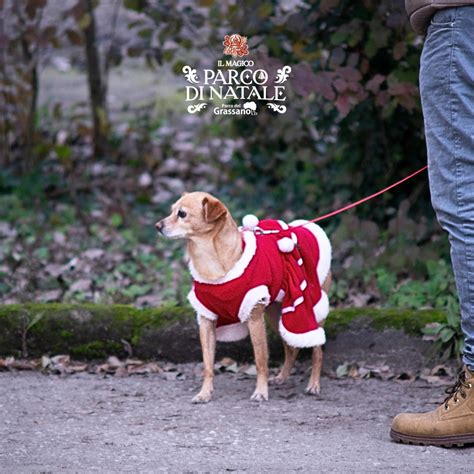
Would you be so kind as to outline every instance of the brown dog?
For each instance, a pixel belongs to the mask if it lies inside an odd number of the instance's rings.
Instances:
[[[214,362],[216,339],[221,340],[236,340],[245,337],[249,332],[254,351],[257,374],[256,388],[250,399],[258,401],[268,400],[268,351],[264,317],[265,311],[273,328],[282,334],[285,352],[285,360],[279,374],[270,381],[279,385],[288,379],[300,347],[313,347],[312,371],[306,390],[307,394],[319,394],[322,359],[322,345],[325,341],[322,319],[326,316],[328,310],[327,295],[331,282],[331,274],[329,270],[331,249],[328,238],[318,226],[300,221],[288,225],[280,221],[261,221],[271,223],[276,229],[265,230],[258,227],[248,230],[239,229],[226,207],[219,200],[207,193],[195,192],[184,194],[172,207],[171,215],[155,224],[158,231],[167,238],[186,239],[191,271],[195,280],[193,290],[188,297],[197,311],[204,366],[204,375],[202,388],[192,401],[197,404],[210,401],[213,388]],[[226,290],[229,284],[241,277],[243,269],[253,265],[252,275],[266,272],[271,275],[279,273],[278,267],[272,268],[276,261],[283,261],[286,269],[296,275],[305,268],[302,256],[313,265],[314,261],[309,253],[303,254],[304,243],[310,239],[318,246],[317,279],[308,285],[306,280],[294,291],[306,290],[306,299],[310,300],[309,289],[319,291],[319,303],[314,297],[311,303],[317,302],[308,324],[312,324],[306,334],[293,334],[284,324],[294,324],[295,307],[302,308],[303,297],[297,298],[292,306],[284,307],[283,312],[291,316],[282,324],[282,300],[285,296],[281,289],[277,297],[263,284],[247,292],[240,305],[236,306],[239,319],[237,323],[219,320],[222,311],[232,317],[234,289]],[[311,232],[301,231],[301,224],[314,226]],[[315,315],[321,307],[323,313],[320,321]],[[271,255],[260,255],[267,248]],[[279,238],[284,234],[291,237]]]

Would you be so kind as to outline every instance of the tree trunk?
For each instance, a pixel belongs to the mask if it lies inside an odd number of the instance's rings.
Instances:
[[[0,121],[0,132],[2,136],[0,138],[0,167],[6,166],[9,162],[9,155],[8,136],[7,129],[8,125],[7,108],[6,88],[4,82],[6,79],[6,48],[1,46],[0,51],[0,114],[1,112]],[[4,38],[4,4],[2,0],[0,0],[0,36]]]
[[[84,0],[84,11],[89,15],[89,21],[87,25],[84,29],[85,44],[87,64],[90,101],[93,121],[93,132],[94,154],[97,158],[106,155],[107,142],[108,120],[106,102],[107,87],[102,73],[96,39],[96,28],[94,12],[93,0]]]
[[[27,40],[23,38],[21,43],[24,61],[28,66],[30,77],[30,98],[27,113],[24,136],[25,154],[25,158],[23,161],[23,166],[25,171],[32,168],[31,167],[34,163],[33,147],[34,143],[36,126],[35,125],[39,84],[37,60],[31,50],[31,46]]]

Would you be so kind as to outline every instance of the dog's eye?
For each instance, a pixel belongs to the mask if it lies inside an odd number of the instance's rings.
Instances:
[[[187,214],[186,212],[181,209],[179,211],[178,209],[177,216],[180,218],[185,218]]]

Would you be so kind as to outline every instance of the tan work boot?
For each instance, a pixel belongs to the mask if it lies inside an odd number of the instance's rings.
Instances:
[[[390,435],[396,441],[411,444],[432,445],[449,447],[454,446],[462,446],[467,443],[474,443],[474,374],[466,368],[459,375],[456,384],[445,391],[448,395],[443,404],[433,411],[426,413],[402,413],[393,418]]]

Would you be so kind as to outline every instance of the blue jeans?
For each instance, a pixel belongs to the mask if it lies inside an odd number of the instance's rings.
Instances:
[[[421,58],[420,79],[420,87],[428,154],[429,176],[432,203],[441,226],[448,232],[451,246],[451,258],[459,297],[463,332],[465,336],[464,363],[474,371],[474,5],[441,10],[435,14],[429,27]]]

